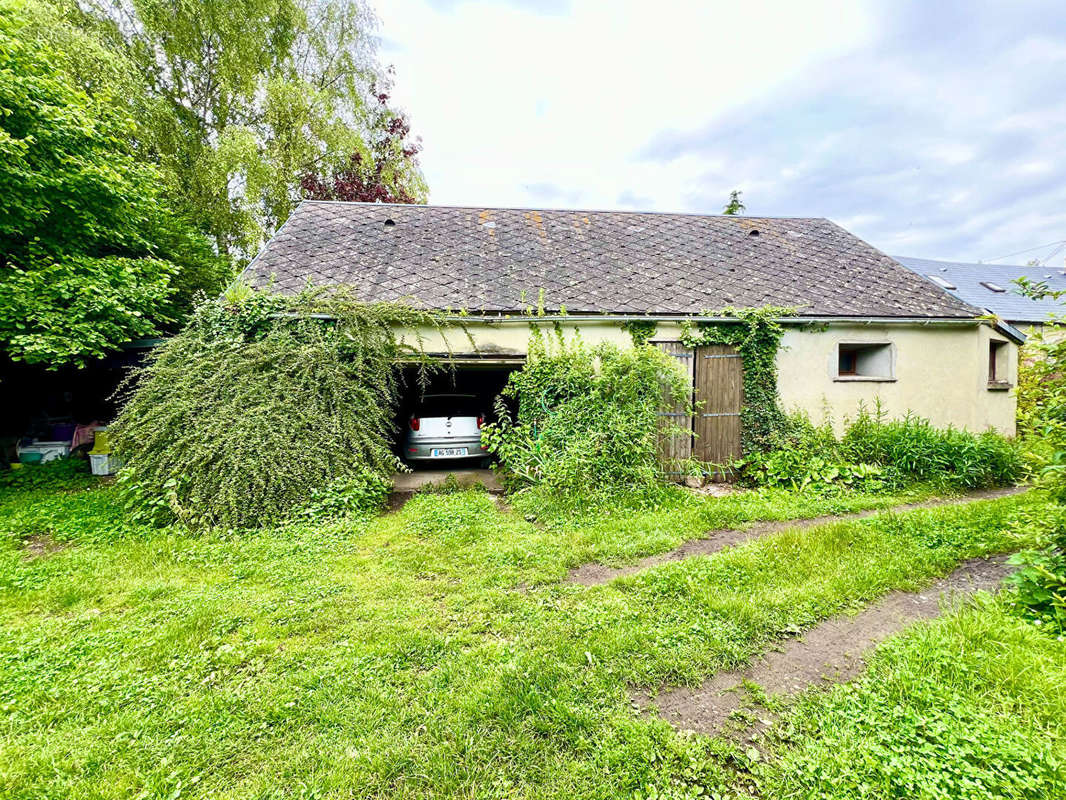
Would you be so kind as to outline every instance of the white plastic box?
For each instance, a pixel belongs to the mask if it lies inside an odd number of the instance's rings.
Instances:
[[[89,454],[92,475],[103,476],[107,476],[115,474],[122,465],[121,460],[109,453],[103,454]]]
[[[41,453],[42,457],[41,462],[44,463],[52,460],[69,456],[70,452],[70,442],[56,441],[36,441],[31,444],[17,446],[17,452],[18,456],[24,453]]]

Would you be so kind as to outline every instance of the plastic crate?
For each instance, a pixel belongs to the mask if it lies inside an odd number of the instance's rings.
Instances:
[[[20,461],[23,461],[23,455],[37,453],[41,455],[40,462],[47,462],[59,458],[64,458],[70,456],[70,442],[54,441],[36,441],[30,444],[17,446],[17,452]]]
[[[121,460],[110,454],[90,454],[90,465],[92,474],[99,476],[107,476],[115,474],[122,465]]]

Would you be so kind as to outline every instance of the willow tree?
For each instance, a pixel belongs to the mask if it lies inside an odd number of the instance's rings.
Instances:
[[[240,256],[249,253],[286,217],[301,197],[301,179],[308,174],[329,174],[349,168],[354,159],[367,165],[389,160],[380,171],[397,195],[424,200],[426,186],[409,147],[375,147],[400,117],[382,101],[389,79],[376,60],[375,17],[357,0],[90,0],[84,24],[99,26],[145,75],[152,95],[164,101],[169,111],[152,119],[147,133],[176,184],[189,212],[214,239],[220,253]]]

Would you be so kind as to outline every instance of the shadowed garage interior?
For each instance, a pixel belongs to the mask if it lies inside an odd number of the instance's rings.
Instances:
[[[399,457],[404,458],[404,441],[409,428],[409,422],[425,396],[435,394],[457,394],[472,395],[476,398],[475,405],[488,423],[496,420],[495,404],[511,373],[524,365],[524,359],[483,359],[466,357],[447,360],[442,368],[428,375],[428,384],[420,386],[418,366],[401,366],[401,396],[395,419],[395,436],[394,450]],[[467,469],[479,466],[477,459],[442,459],[430,462],[418,461],[409,464],[415,469]]]

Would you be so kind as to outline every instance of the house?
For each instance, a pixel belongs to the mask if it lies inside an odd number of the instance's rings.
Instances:
[[[1035,300],[1022,294],[1013,281],[1025,277],[1033,283],[1043,283],[1053,290],[1066,291],[1066,271],[1058,268],[1039,266],[1019,266],[941,261],[907,257],[894,257],[903,265],[932,282],[963,302],[981,309],[1026,334],[1042,330],[1051,318],[1063,315],[1062,301],[1053,299]]]
[[[403,331],[402,336],[424,335],[427,350],[450,354],[466,390],[495,395],[510,372],[524,363],[532,326],[557,323],[567,336],[579,331],[585,342],[632,343],[626,324],[637,320],[656,324],[652,341],[676,356],[692,378],[695,398],[704,402],[695,421],[695,455],[719,463],[739,453],[740,361],[725,347],[690,350],[680,343],[683,324],[732,309],[777,306],[795,310],[780,319],[786,329],[777,356],[779,397],[785,409],[807,411],[814,420],[831,419],[838,430],[859,407],[879,401],[890,416],[914,412],[941,426],[1014,433],[1015,399],[1009,390],[1017,371],[1017,335],[982,318],[984,311],[954,297],[827,219],[374,204],[310,201],[302,203],[243,273],[249,284],[295,294],[307,285],[349,285],[365,301],[405,301],[428,308],[452,311],[463,320],[476,347],[469,346],[467,334]]]

